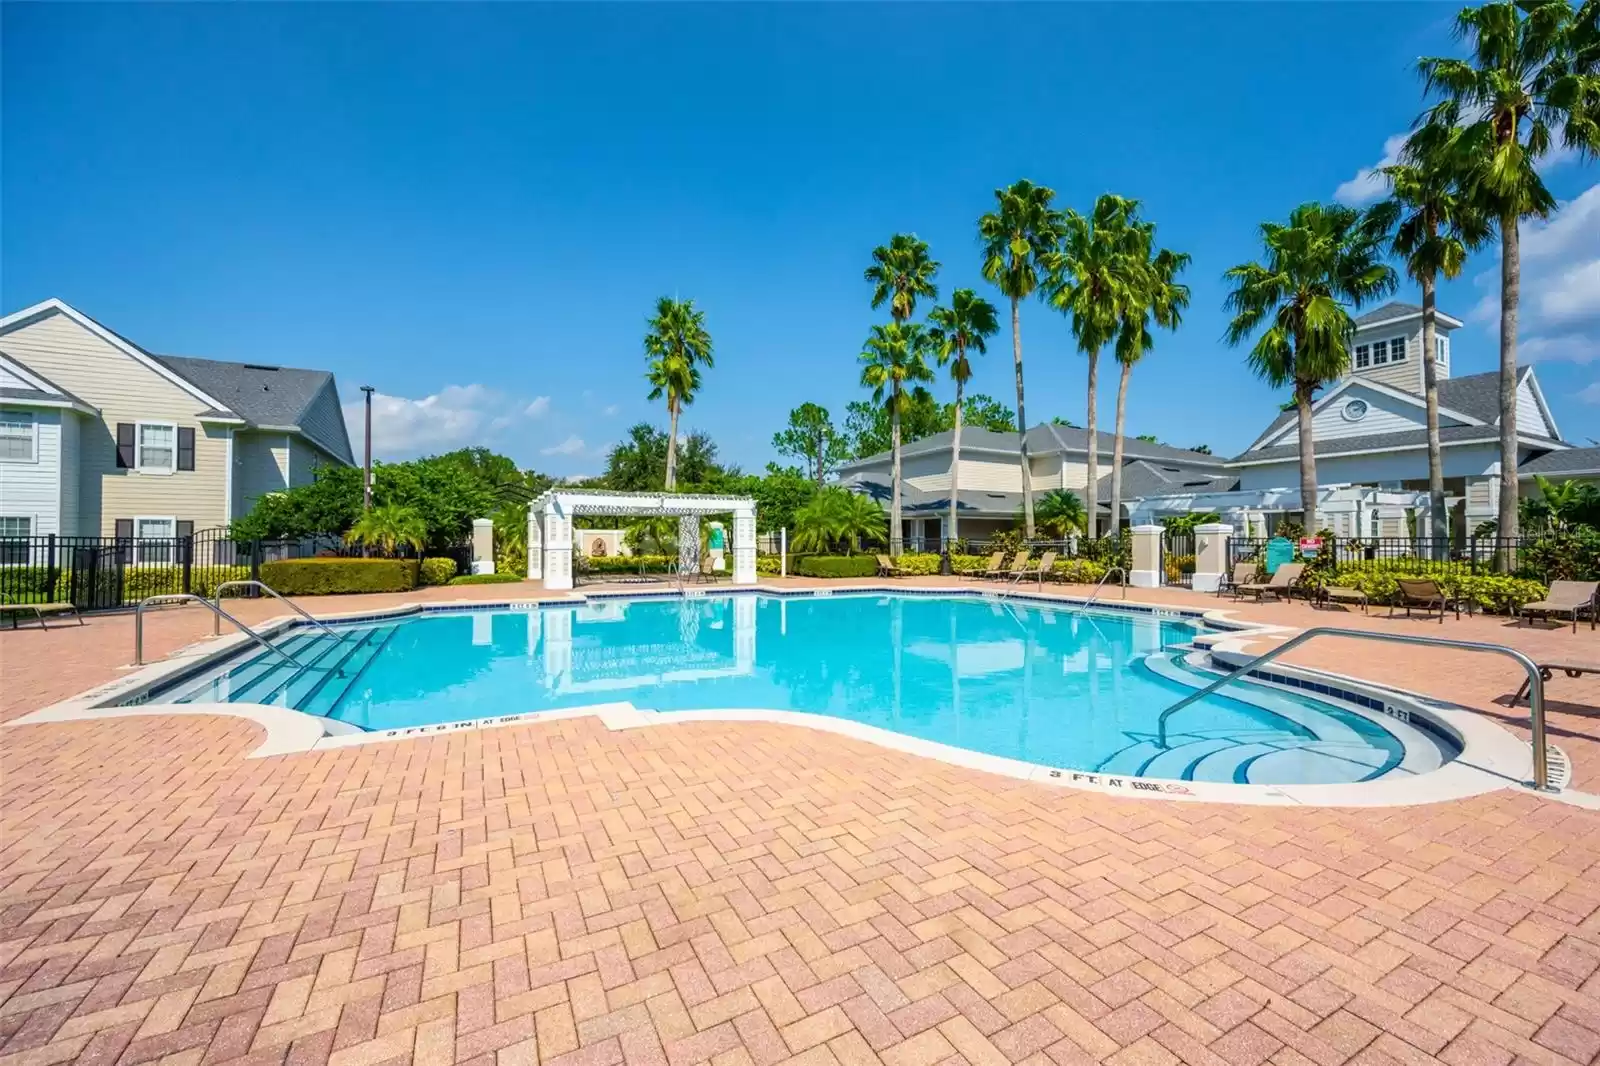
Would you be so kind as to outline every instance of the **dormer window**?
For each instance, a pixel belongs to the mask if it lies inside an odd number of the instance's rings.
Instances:
[[[1357,369],[1364,369],[1371,365],[1371,345],[1360,345],[1355,348],[1355,365]]]
[[[1404,336],[1391,339],[1389,343],[1389,354],[1390,362],[1394,363],[1406,361],[1407,355],[1407,340]]]
[[[1388,361],[1388,341],[1380,340],[1372,343],[1372,365],[1377,366],[1385,365]]]
[[[1435,336],[1435,360],[1437,364],[1443,365],[1448,364],[1449,358],[1449,338],[1441,333]]]

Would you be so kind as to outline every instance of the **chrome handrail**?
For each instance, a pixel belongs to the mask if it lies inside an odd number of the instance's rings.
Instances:
[[[1532,735],[1534,786],[1539,791],[1554,791],[1549,788],[1543,678],[1536,663],[1524,653],[1504,645],[1393,633],[1356,630],[1334,627],[1315,627],[1305,631],[1228,673],[1163,710],[1158,718],[1157,743],[1162,749],[1167,747],[1166,723],[1169,716],[1234,681],[1247,677],[1260,666],[1319,636],[1340,636],[1386,642],[1441,647],[1498,654],[1511,658],[1523,667],[1529,678],[1530,727]]]
[[[284,604],[330,636],[339,639],[339,635],[325,624],[263,582],[251,579],[229,580],[218,585],[214,592],[215,605],[219,607],[223,591],[233,587],[254,587],[266,592]],[[220,635],[221,614],[214,616],[214,635]]]
[[[143,620],[145,607],[153,603],[198,602],[219,617],[228,621],[261,646],[277,654],[298,669],[304,669],[303,665],[286,652],[271,643],[251,628],[204,597],[194,594],[163,594],[143,598],[135,609],[135,633],[134,666],[143,666]]]
[[[1095,591],[1091,595],[1082,605],[1086,607],[1092,604],[1102,591],[1104,585],[1113,573],[1121,573],[1123,580],[1121,584],[1122,592],[1122,599],[1126,600],[1127,590],[1127,580],[1128,574],[1126,569],[1119,565],[1112,565],[1096,585]]]

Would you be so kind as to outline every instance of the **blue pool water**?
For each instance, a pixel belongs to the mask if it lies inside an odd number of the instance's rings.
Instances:
[[[181,683],[160,698],[178,702],[227,701],[280,704],[371,731],[617,701],[659,711],[752,708],[830,715],[958,747],[1055,767],[1162,778],[1273,783],[1360,781],[1393,772],[1407,747],[1388,727],[1328,703],[1251,684],[1235,687],[1236,696],[1207,698],[1174,715],[1161,735],[1158,713],[1208,679],[1165,649],[1191,641],[1197,631],[1186,621],[1125,612],[1075,610],[978,597],[869,595],[785,599],[748,595],[603,601],[527,611],[465,611],[339,628],[336,639],[313,629],[297,629],[278,643],[303,665],[298,670],[265,653],[248,656],[211,675]]]

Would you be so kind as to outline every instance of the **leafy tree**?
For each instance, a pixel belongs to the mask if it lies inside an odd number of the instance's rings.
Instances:
[[[985,394],[978,393],[967,397],[961,405],[963,424],[968,427],[984,429],[995,432],[1017,432],[1018,428],[1013,411],[999,401]],[[954,404],[946,405],[944,420],[954,425]],[[940,431],[950,427],[941,426]]]
[[[937,307],[930,314],[929,338],[940,366],[947,365],[956,390],[952,411],[953,427],[948,537],[958,538],[958,503],[961,433],[964,413],[963,390],[973,374],[968,352],[986,353],[986,339],[999,331],[994,306],[970,289],[955,290],[949,307]]]
[[[1159,444],[1161,443],[1156,435],[1152,434],[1137,434],[1134,439],[1153,444]]]
[[[881,545],[886,542],[887,534],[884,512],[876,503],[866,497],[839,487],[822,488],[795,516],[796,535],[791,545],[793,550],[804,552],[826,552],[842,550],[846,554],[852,554],[858,543]]]
[[[847,405],[844,434],[849,443],[851,457],[858,459],[890,451],[890,415],[885,407],[866,401],[854,401]],[[954,403],[940,404],[925,387],[918,385],[906,390],[902,398],[901,429],[902,445],[953,429]],[[973,394],[966,397],[962,407],[964,428],[978,428],[998,432],[1016,432],[1016,424],[1011,410],[985,394]]]
[[[606,470],[600,479],[602,487],[620,491],[661,491],[662,485],[659,474],[663,468],[672,442],[669,433],[642,421],[630,427],[624,439],[612,447],[607,456]],[[724,473],[717,461],[717,447],[709,436],[699,430],[689,434],[676,456],[677,473],[684,483],[699,486]]]
[[[1164,517],[1160,521],[1168,537],[1191,536],[1198,525],[1220,522],[1220,515],[1215,512],[1194,513]]]
[[[1058,415],[1050,418],[1050,424],[1068,428],[1077,428],[1076,424],[1069,419]]]
[[[820,491],[819,486],[798,469],[769,464],[763,477],[748,477],[743,491],[754,498],[757,508],[757,527],[759,532],[769,532],[793,526],[798,512]]]
[[[1209,455],[1213,454],[1211,448],[1206,444],[1200,444],[1191,447],[1187,450],[1202,454]]]
[[[802,460],[813,474],[816,485],[821,486],[843,461],[849,458],[850,446],[846,436],[835,428],[828,410],[818,404],[806,402],[790,411],[786,428],[773,436],[773,446],[779,453]]]
[[[428,530],[422,516],[414,509],[396,504],[385,504],[374,507],[360,516],[346,535],[350,541],[375,547],[387,555],[394,555],[402,545],[421,552],[426,542]]]
[[[1291,386],[1298,417],[1300,488],[1305,527],[1316,528],[1316,479],[1311,410],[1315,392],[1326,383],[1342,377],[1349,367],[1349,340],[1355,327],[1345,303],[1356,307],[1395,290],[1395,271],[1383,263],[1383,229],[1372,217],[1347,207],[1306,203],[1292,210],[1287,225],[1269,222],[1260,225],[1264,261],[1243,263],[1228,270],[1224,278],[1234,285],[1225,304],[1233,314],[1226,335],[1230,345],[1240,346],[1266,324],[1247,358],[1254,372],[1275,387]]]
[[[891,507],[890,514],[891,544],[899,543],[901,528],[901,419],[904,387],[909,383],[932,381],[933,375],[926,361],[930,351],[929,337],[919,325],[895,323],[885,326],[874,326],[860,358],[862,386],[873,389],[873,401],[887,409],[890,418],[891,482]]]
[[[1062,217],[1052,206],[1055,191],[1023,179],[1004,189],[995,189],[996,209],[978,219],[979,236],[984,246],[982,275],[1009,299],[1017,400],[1017,424],[1022,433],[1020,456],[1025,536],[1034,536],[1034,515],[1030,466],[1027,442],[1019,303],[1037,291],[1041,276],[1047,274],[1062,234]]]
[[[667,491],[675,489],[677,478],[677,445],[679,416],[683,407],[691,404],[701,383],[700,366],[713,367],[712,341],[704,323],[704,313],[695,309],[693,301],[661,297],[657,303],[655,316],[650,320],[644,346],[649,365],[646,377],[652,388],[649,399],[667,398],[669,425],[666,444],[664,485]]]
[[[1456,17],[1455,34],[1468,44],[1468,58],[1428,57],[1418,62],[1428,90],[1441,95],[1412,139],[1414,162],[1443,149],[1468,201],[1498,224],[1501,244],[1500,357],[1500,412],[1501,478],[1497,525],[1503,538],[1517,537],[1518,449],[1516,418],[1516,335],[1520,296],[1520,221],[1548,216],[1557,204],[1535,168],[1559,134],[1565,146],[1587,159],[1600,151],[1600,2],[1588,0],[1577,6],[1567,0],[1504,0],[1462,9]]]
[[[1073,531],[1087,529],[1087,515],[1083,504],[1078,495],[1068,489],[1054,489],[1044,494],[1037,503],[1035,513],[1039,531],[1055,539],[1063,539]]]

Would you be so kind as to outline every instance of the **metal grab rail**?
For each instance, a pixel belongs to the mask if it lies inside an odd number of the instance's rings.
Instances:
[[[1504,645],[1399,634],[1346,629],[1337,627],[1314,627],[1303,632],[1178,701],[1161,712],[1158,719],[1157,744],[1167,749],[1166,723],[1169,716],[1234,681],[1246,678],[1258,667],[1319,636],[1339,636],[1385,642],[1454,648],[1458,650],[1494,653],[1514,659],[1528,673],[1529,685],[1530,722],[1534,768],[1534,788],[1549,792],[1543,678],[1536,663],[1524,653]]]
[[[1091,595],[1084,603],[1085,607],[1091,605],[1099,595],[1104,585],[1109,579],[1113,573],[1121,573],[1123,580],[1121,584],[1122,592],[1122,599],[1126,600],[1128,574],[1126,569],[1118,565],[1112,565],[1096,585],[1095,591]]]
[[[284,604],[330,636],[339,639],[339,634],[263,582],[250,579],[225,581],[217,586],[214,593],[215,604],[219,609],[223,591],[229,588],[250,586],[261,589]],[[218,613],[214,618],[213,635],[220,635],[222,615]]]
[[[147,597],[140,601],[135,610],[135,633],[134,666],[143,666],[143,620],[145,608],[152,603],[197,602],[221,618],[231,623],[261,646],[275,653],[298,669],[305,667],[286,652],[269,642],[254,630],[202,596],[194,594],[164,594]]]

